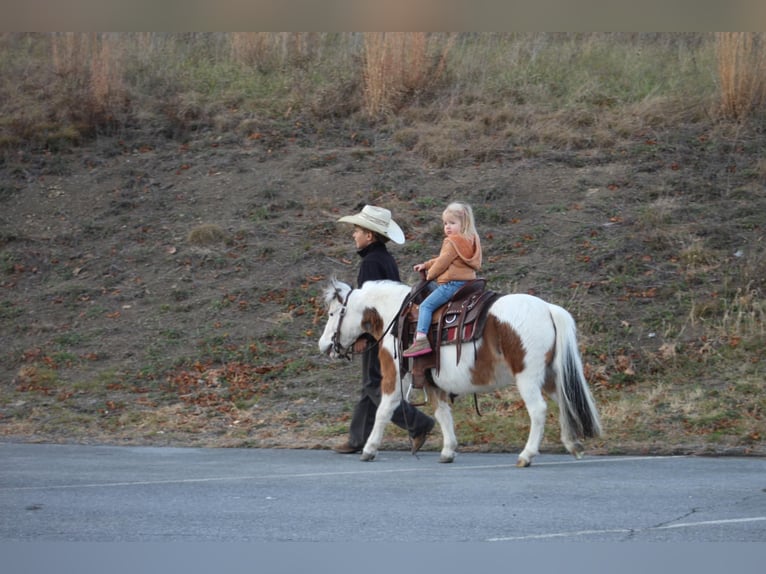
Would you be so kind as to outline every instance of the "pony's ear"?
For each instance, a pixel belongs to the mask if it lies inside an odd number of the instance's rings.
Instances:
[[[339,283],[336,277],[334,276],[330,278],[330,281],[325,291],[325,300],[328,305],[335,298],[338,302],[342,303],[339,292]]]
[[[345,286],[343,282],[339,281],[334,275],[331,279],[331,286],[334,291],[333,297],[340,303],[343,304],[344,300],[341,294],[344,286]]]

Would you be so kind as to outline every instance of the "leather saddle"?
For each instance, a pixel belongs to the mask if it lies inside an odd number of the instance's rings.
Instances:
[[[456,345],[456,362],[459,363],[463,344],[475,342],[482,335],[488,310],[499,294],[486,289],[486,279],[478,278],[467,282],[455,293],[449,301],[434,312],[428,336],[433,352],[412,358],[412,387],[423,388],[426,381],[434,385],[431,373],[432,368],[438,373],[442,345]],[[416,333],[419,305],[428,295],[434,287],[433,283],[422,280],[413,287],[408,297],[400,310],[396,325],[399,350],[400,371],[402,375],[410,371],[407,358],[402,357],[401,351],[413,341]]]

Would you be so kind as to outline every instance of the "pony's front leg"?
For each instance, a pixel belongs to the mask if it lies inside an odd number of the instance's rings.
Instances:
[[[382,441],[386,425],[390,422],[394,411],[400,403],[400,398],[399,393],[392,393],[390,394],[382,394],[381,401],[377,408],[374,426],[365,444],[360,460],[363,461],[371,461],[375,459]]]
[[[441,463],[450,463],[454,461],[456,455],[457,441],[456,435],[454,429],[454,423],[451,411],[451,407],[446,394],[442,391],[431,388],[428,389],[430,397],[436,404],[434,416],[439,424],[443,437],[443,445],[439,461]]]

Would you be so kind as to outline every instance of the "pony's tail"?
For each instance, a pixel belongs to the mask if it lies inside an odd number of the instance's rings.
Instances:
[[[598,413],[592,396],[586,382],[578,346],[576,324],[570,313],[557,305],[549,304],[551,314],[556,330],[556,348],[553,366],[556,376],[561,427],[564,434],[577,439],[597,437],[602,431]]]

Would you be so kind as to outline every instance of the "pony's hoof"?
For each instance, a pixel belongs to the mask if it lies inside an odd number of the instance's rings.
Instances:
[[[525,468],[530,466],[531,465],[531,461],[524,459],[520,457],[517,461],[516,466],[520,468]]]
[[[376,455],[375,453],[371,453],[363,452],[361,456],[360,457],[360,461],[367,462],[373,461],[375,459]]]
[[[578,460],[583,458],[585,451],[584,447],[580,442],[576,442],[572,451],[573,456]]]
[[[441,455],[439,461],[441,463],[450,463],[454,462],[455,458],[455,457],[454,453],[453,455]]]

